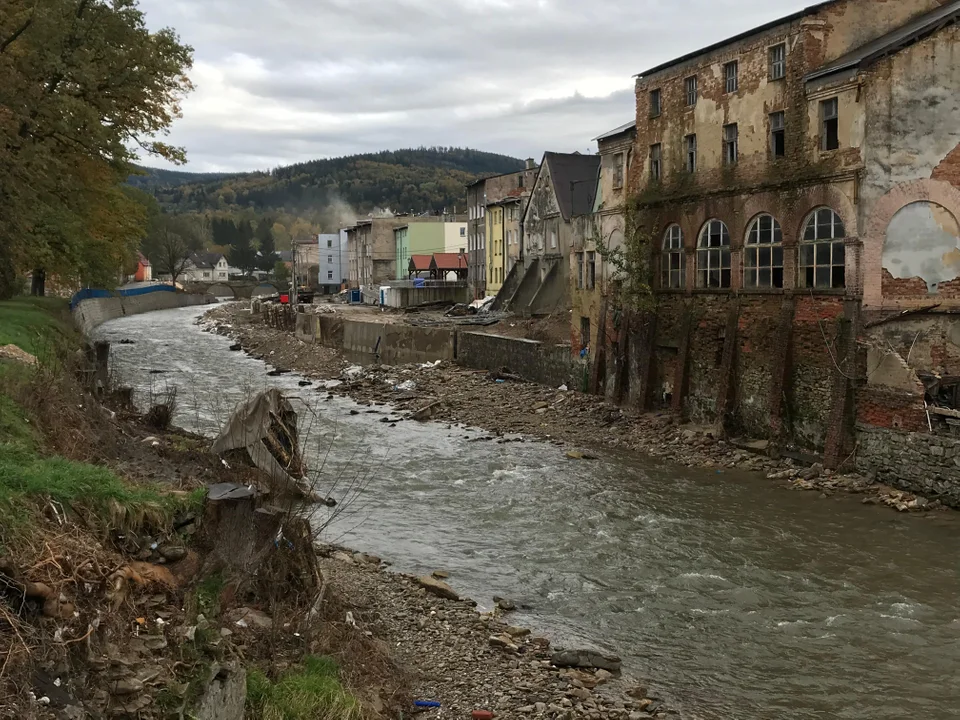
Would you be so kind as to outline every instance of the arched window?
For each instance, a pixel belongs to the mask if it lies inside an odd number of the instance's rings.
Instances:
[[[718,220],[711,220],[706,223],[701,231],[698,243],[697,258],[697,285],[702,288],[731,288],[731,261],[729,232],[725,224]]]
[[[845,252],[844,239],[846,235],[845,228],[839,215],[829,208],[819,208],[810,215],[805,225],[800,245],[799,271],[801,285],[806,288],[825,289],[841,289],[845,287]]]
[[[748,230],[744,251],[744,288],[783,288],[783,254],[781,226],[772,215],[764,214],[755,219]]]
[[[667,289],[682,289],[685,285],[685,255],[683,247],[683,234],[679,225],[674,224],[669,227],[664,236],[662,247],[662,264],[661,287]]]

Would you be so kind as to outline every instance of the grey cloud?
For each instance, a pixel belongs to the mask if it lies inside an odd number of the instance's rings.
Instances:
[[[545,150],[589,149],[593,136],[628,120],[633,116],[632,75],[649,67],[806,5],[802,0],[396,0],[140,0],[151,27],[172,26],[195,48],[198,67],[211,68],[223,75],[198,79],[201,90],[184,104],[185,117],[172,132],[170,140],[187,147],[191,169],[253,169],[333,155],[426,144],[458,145],[524,156],[538,156]],[[239,129],[216,111],[239,97],[259,110]]]

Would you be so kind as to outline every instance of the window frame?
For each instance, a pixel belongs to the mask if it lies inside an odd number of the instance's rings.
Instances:
[[[679,224],[674,223],[668,226],[664,232],[661,244],[661,261],[660,284],[661,289],[670,290],[683,290],[686,286],[686,254],[683,242],[683,232]]]
[[[846,290],[846,244],[847,236],[845,224],[839,213],[827,206],[821,206],[810,212],[804,222],[798,246],[798,286],[815,292]],[[824,213],[829,213],[829,236],[821,236],[821,229],[827,227],[827,223],[821,221]],[[827,274],[827,283],[819,282],[818,276],[823,277],[822,272]]]
[[[773,82],[786,79],[787,59],[787,45],[785,41],[768,47],[768,79]],[[781,56],[777,59],[774,55],[779,51]]]
[[[685,163],[686,171],[691,174],[697,173],[697,156],[698,150],[696,133],[685,136],[685,150],[686,156]]]
[[[821,152],[828,152],[836,150],[840,148],[839,137],[839,97],[834,97],[820,101],[820,119],[821,141],[820,145]],[[832,109],[832,114],[827,113]]]
[[[731,249],[729,229],[723,221],[712,217],[702,227],[698,237],[696,261],[696,284],[699,289],[712,290],[728,290],[732,288],[732,266]],[[711,282],[711,276],[716,273],[717,283]]]
[[[770,148],[770,153],[773,158],[780,158],[785,157],[786,153],[785,132],[785,111],[780,110],[769,114],[768,117]],[[778,147],[778,135],[781,152],[777,153]],[[774,122],[777,117],[779,120],[779,126]]]
[[[662,113],[662,92],[660,88],[649,90],[649,118],[658,118]]]
[[[737,93],[739,89],[739,60],[733,60],[723,64],[723,73],[725,94]]]
[[[762,213],[754,218],[748,227],[743,250],[743,288],[751,290],[778,290],[784,288],[784,253],[782,228],[776,218],[771,213]],[[762,273],[766,273],[766,281],[761,281]],[[764,221],[770,221],[765,228]]]
[[[692,75],[684,78],[684,87],[686,107],[691,108],[696,106],[699,98],[698,77],[697,75]]]
[[[611,187],[615,190],[622,189],[624,184],[624,152],[614,154],[613,182]]]
[[[662,143],[655,143],[650,145],[649,156],[649,168],[651,181],[659,183],[662,179]]]
[[[738,163],[739,157],[739,129],[737,123],[730,123],[723,126],[723,164],[730,167],[734,166]],[[731,129],[735,132],[731,140],[728,136],[728,131]]]
[[[586,277],[585,279],[586,289],[591,290],[595,289],[596,285],[596,263],[597,253],[594,251],[588,251],[586,254]]]

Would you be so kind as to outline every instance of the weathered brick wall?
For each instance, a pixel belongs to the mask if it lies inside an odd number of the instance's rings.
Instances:
[[[857,467],[862,471],[876,474],[878,480],[908,491],[918,493],[930,498],[936,498],[949,506],[960,507],[960,439],[862,426],[858,430],[859,445],[856,460]]]
[[[566,385],[572,390],[581,390],[586,365],[573,359],[568,345],[548,345],[535,341],[481,333],[459,332],[458,337],[456,362],[466,367],[487,370],[498,370],[505,368],[529,381],[553,387]]]

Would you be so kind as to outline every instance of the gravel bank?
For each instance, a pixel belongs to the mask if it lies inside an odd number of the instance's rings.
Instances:
[[[550,647],[547,638],[534,637],[526,629],[509,626],[509,612],[478,613],[470,601],[442,598],[425,590],[415,577],[385,571],[377,558],[334,549],[322,562],[324,573],[351,611],[359,632],[369,632],[390,645],[395,660],[410,673],[414,698],[440,702],[440,708],[423,710],[424,718],[469,718],[474,710],[492,711],[497,718],[527,718],[536,717],[640,720],[644,718],[673,716],[673,712],[655,698],[646,698],[644,688],[625,688],[616,671],[617,659],[609,657],[589,657],[588,651],[566,651]],[[567,663],[577,659],[610,666],[615,672],[594,668],[562,668],[552,662]]]

